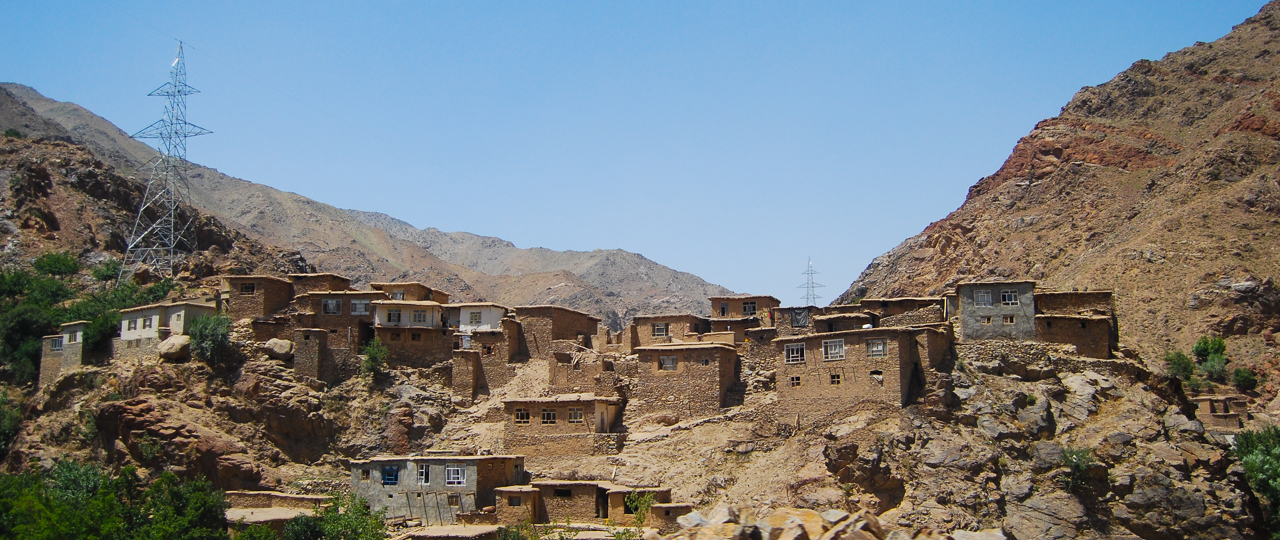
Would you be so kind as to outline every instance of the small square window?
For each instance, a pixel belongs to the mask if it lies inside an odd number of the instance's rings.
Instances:
[[[981,322],[981,324],[985,325],[989,325],[992,324],[992,317],[990,316],[984,316],[980,318]]]
[[[546,425],[552,425],[557,423],[557,415],[555,409],[549,409],[543,408],[541,414],[541,424]]]
[[[153,324],[153,319],[150,315],[142,319],[142,328],[147,329],[152,328]]]
[[[1003,289],[1000,294],[1002,306],[1019,306],[1019,297],[1017,289]]]
[[[974,305],[980,307],[988,307],[992,306],[992,292],[989,290],[976,290],[974,293]]]
[[[785,344],[785,363],[790,364],[799,364],[804,363],[805,355],[804,357],[805,347],[804,343],[798,343],[794,344]]]
[[[1013,315],[1005,315],[1004,314],[1003,319],[1004,324],[1009,325],[1014,324],[1015,322],[1015,316]]]
[[[446,476],[446,486],[458,486],[466,484],[466,477],[465,470],[461,464],[447,464],[445,468]],[[452,506],[456,506],[456,504],[451,504]]]
[[[413,332],[415,333],[411,333],[411,340],[414,341],[421,341],[421,336],[423,335],[419,332]]]
[[[523,408],[516,408],[513,415],[513,423],[517,425],[530,425],[530,410]]]
[[[844,343],[844,339],[837,339],[833,340],[823,340],[823,358],[825,361],[836,360],[841,360],[845,359]]]
[[[521,497],[517,496],[510,496],[508,499],[508,506],[513,507],[518,507],[522,505],[522,501]]]
[[[651,326],[651,335],[654,337],[664,337],[668,336],[669,323],[653,323]]]
[[[662,371],[677,371],[677,356],[659,356],[659,369]]]
[[[556,488],[553,491],[553,495],[556,497],[560,497],[565,498],[572,497],[572,490],[568,489]]]
[[[481,324],[482,318],[482,313],[479,311],[473,311],[469,313],[469,324],[473,325],[477,325]]]
[[[240,295],[254,295],[256,292],[256,283],[244,283],[240,285]]]
[[[830,373],[830,385],[841,385],[842,381],[841,374],[837,373]]]
[[[886,340],[882,339],[867,340],[867,352],[869,357],[883,357],[887,355],[887,345]]]
[[[453,507],[460,507],[460,495],[456,494],[449,494],[447,497],[448,506]]]
[[[801,384],[801,380],[800,376],[790,376],[789,381],[791,387],[799,387]]]
[[[364,481],[368,481],[370,478],[370,473],[369,469],[361,469],[361,480]]]
[[[573,424],[584,424],[584,409],[579,407],[580,408],[574,408],[572,407],[568,409],[568,423]]]
[[[488,344],[483,344],[482,347],[483,354],[489,355],[488,354],[493,354],[493,346]]]
[[[701,365],[704,366],[709,366],[711,362],[710,363],[710,359],[706,358],[705,358],[701,360]]]
[[[322,301],[322,313],[325,315],[340,315],[342,311],[341,308],[341,299],[326,299]]]

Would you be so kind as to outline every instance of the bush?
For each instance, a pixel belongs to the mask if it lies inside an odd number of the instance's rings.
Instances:
[[[637,529],[643,527],[655,498],[654,492],[649,491],[641,492],[633,490],[624,497],[624,503],[626,508],[632,512],[635,526]]]
[[[1182,352],[1174,351],[1166,353],[1164,357],[1167,370],[1170,375],[1184,381],[1190,380],[1195,370],[1195,365],[1193,361]]]
[[[191,352],[197,358],[211,365],[221,365],[231,361],[234,351],[229,338],[230,319],[224,315],[216,315],[200,317],[191,322],[187,330],[191,340]]]
[[[1213,354],[1224,355],[1226,350],[1225,340],[1221,337],[1217,337],[1211,338],[1207,336],[1201,336],[1191,350],[1199,361],[1205,361]]]
[[[1087,471],[1095,462],[1089,449],[1083,448],[1063,447],[1062,452],[1061,461],[1064,466],[1068,468],[1068,474],[1063,477],[1062,481],[1066,489],[1071,490],[1083,484]]]
[[[1244,468],[1249,486],[1258,497],[1267,503],[1266,514],[1272,531],[1280,531],[1280,519],[1277,519],[1277,510],[1280,506],[1280,427],[1269,426],[1258,431],[1246,430],[1237,435],[1234,442],[1233,451]]]
[[[122,267],[121,261],[111,258],[95,266],[91,271],[91,275],[98,281],[107,282],[115,280],[119,277]]]
[[[332,504],[319,515],[325,540],[385,540],[385,526],[384,511],[371,512],[365,499],[350,494],[338,494],[332,500]]]
[[[0,388],[0,458],[6,457],[9,446],[18,434],[22,419],[22,415],[18,406],[10,401],[7,388]]]
[[[360,373],[363,375],[380,373],[385,366],[386,360],[389,356],[389,351],[379,338],[375,337],[362,349],[362,353],[365,357],[360,366]]]
[[[255,524],[242,529],[235,536],[235,540],[279,540],[279,538],[273,529],[263,524]]]
[[[68,253],[59,253],[49,252],[41,255],[34,260],[32,266],[36,271],[42,274],[54,276],[66,276],[75,274],[80,271],[81,267],[76,257]]]
[[[324,532],[321,519],[317,517],[305,515],[299,515],[286,523],[283,532],[283,540],[324,540]]]
[[[83,338],[83,345],[85,349],[92,351],[105,351],[110,348],[111,340],[118,334],[121,319],[119,313],[115,311],[110,311],[92,319],[85,328]]]
[[[1257,380],[1253,372],[1246,368],[1238,368],[1232,371],[1232,384],[1243,391],[1253,390],[1257,385]]]
[[[20,139],[24,138],[23,134],[14,128],[9,128],[4,131],[4,136],[9,138],[13,138]]]
[[[1225,356],[1216,353],[1209,355],[1208,359],[1201,364],[1200,369],[1206,378],[1212,381],[1220,383],[1225,380],[1227,373],[1227,360]]]

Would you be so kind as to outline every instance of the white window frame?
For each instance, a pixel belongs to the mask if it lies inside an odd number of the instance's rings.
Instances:
[[[418,483],[421,485],[429,484],[430,478],[430,468],[429,464],[420,463],[416,464],[417,470]]]
[[[1019,306],[1019,295],[1017,289],[1002,289],[1000,292],[1000,300],[1002,306]]]
[[[585,423],[584,416],[584,408],[580,407],[569,407],[567,413],[567,422],[570,424],[581,424]]]
[[[651,328],[651,335],[654,337],[665,337],[669,335],[669,323],[652,323]]]
[[[352,300],[350,303],[350,313],[353,315],[365,315],[369,314],[370,304],[370,300]]]
[[[557,422],[557,413],[555,408],[543,408],[541,411],[541,425],[555,425]]]
[[[867,353],[868,357],[877,358],[887,356],[887,340],[883,339],[873,339],[867,341]]]
[[[153,320],[151,316],[147,316],[142,318],[142,329],[149,329],[153,327]]]
[[[132,318],[127,321],[127,331],[136,331],[138,324],[138,319]]]
[[[55,338],[50,338],[50,351],[62,351],[64,347],[63,337],[59,337]]]
[[[341,315],[342,311],[342,303],[340,299],[322,299],[322,314],[327,315]]]
[[[446,464],[445,469],[445,486],[463,486],[466,482],[466,468],[461,464]]]
[[[678,371],[678,356],[659,356],[659,371]]]
[[[428,320],[427,310],[412,310],[412,322],[415,324],[426,324]]]
[[[977,307],[990,307],[993,305],[992,300],[992,291],[988,289],[974,290],[974,305]]]
[[[823,361],[843,360],[846,358],[845,353],[845,340],[842,338],[839,339],[823,340],[822,344],[823,350]]]
[[[794,344],[786,344],[784,350],[785,364],[802,364],[805,360],[805,343],[796,343]]]
[[[478,325],[482,323],[482,312],[478,311],[472,311],[468,313],[469,321],[469,325]]]
[[[387,309],[387,324],[400,324],[401,320],[401,309]]]

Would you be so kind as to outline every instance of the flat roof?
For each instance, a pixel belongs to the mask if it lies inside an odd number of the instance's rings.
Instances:
[[[79,320],[75,321],[64,323],[60,325],[60,328],[64,328],[69,326],[83,324],[87,324],[90,322],[86,320]]]
[[[383,287],[396,286],[417,286],[429,289],[431,289],[431,287],[420,282],[372,282],[368,285],[375,289],[382,289]]]
[[[227,520],[231,523],[242,521],[247,524],[261,523],[272,521],[290,520],[297,516],[302,515],[315,516],[315,511],[309,508],[277,507],[267,507],[263,508],[230,508],[226,510]]]
[[[452,540],[457,539],[483,538],[493,535],[501,528],[497,525],[483,525],[472,524],[468,525],[442,525],[417,527],[399,531],[393,540],[432,539]],[[423,520],[420,518],[409,518],[414,519]]]
[[[518,314],[520,310],[535,310],[552,309],[561,310],[584,315],[590,319],[597,321],[602,321],[602,319],[584,312],[561,306],[540,304],[542,305],[533,305],[517,306],[514,308]]]
[[[499,460],[522,459],[526,456],[520,455],[427,455],[423,456],[377,456],[365,459],[355,460],[350,461],[351,464],[357,464],[381,462],[404,461],[431,460],[443,461],[472,460]]]
[[[287,275],[288,277],[293,278],[322,277],[328,276],[329,277],[336,277],[344,280],[351,281],[348,277],[333,273],[292,273]]]
[[[1003,284],[1007,285],[1022,284],[1036,284],[1036,280],[979,280],[977,281],[970,281],[957,283],[956,287],[971,285],[998,285]]]
[[[508,486],[502,486],[494,488],[495,491],[502,492],[528,492],[539,491],[531,485],[510,485]]]
[[[217,310],[216,306],[211,302],[204,301],[193,299],[179,300],[169,302],[163,302],[134,307],[120,310],[120,313],[126,313],[162,307],[179,306],[190,306],[207,308]]]
[[[1108,294],[1113,294],[1115,290],[1109,289],[1096,289],[1098,290],[1078,291],[1069,291],[1049,290],[1037,291],[1036,295],[1062,295],[1085,294],[1103,293]]]
[[[646,315],[635,315],[632,320],[646,319],[669,318],[687,318],[708,319],[708,317],[694,314],[684,313],[666,313],[668,314]]]
[[[464,302],[462,303],[453,303],[447,304],[447,307],[495,307],[509,310],[510,308],[504,305],[491,302]]]
[[[839,313],[824,315],[816,315],[812,317],[815,320],[847,319],[860,318],[873,319],[872,315],[864,312],[855,312],[853,313]]]
[[[425,300],[421,301],[395,300],[375,300],[370,303],[380,305],[398,305],[421,306],[428,307],[433,306],[440,307],[442,304],[432,301]]]
[[[901,333],[908,330],[913,327],[908,326],[904,327],[880,327],[865,329],[855,329],[832,332],[817,333],[784,337],[775,339],[774,342],[789,342],[806,341],[812,339],[827,339],[840,336],[885,333]]]
[[[513,398],[503,399],[501,403],[542,403],[565,402],[575,402],[596,401],[614,403],[622,401],[617,397],[598,396],[593,393],[578,393],[576,394],[560,394],[548,397],[522,398]]]
[[[943,297],[937,296],[939,297],[902,297],[880,298],[866,298],[860,299],[857,305],[859,305],[864,302],[884,302],[907,301],[929,301],[940,302],[944,300]]]
[[[689,343],[676,343],[658,344],[640,347],[633,349],[639,351],[660,351],[678,349],[718,348],[724,348],[737,352],[735,347],[726,343],[714,342],[693,342]]]
[[[761,318],[753,314],[752,316],[740,317],[719,317],[713,316],[706,319],[714,322],[745,322],[759,319]]]
[[[265,279],[278,281],[285,284],[291,284],[292,282],[284,278],[278,276],[264,275],[220,275],[220,279],[231,280],[254,279]]]
[[[320,290],[310,291],[296,295],[295,298],[300,298],[309,296],[332,295],[380,295],[386,298],[386,293],[381,291],[361,290],[324,291]]]
[[[1110,320],[1112,317],[1105,315],[1080,315],[1058,314],[1036,314],[1035,318],[1073,319],[1082,320]]]
[[[739,294],[741,295],[712,296],[708,296],[708,300],[738,299],[749,299],[753,298],[766,299],[770,299],[776,302],[781,302],[777,298],[770,295]]]

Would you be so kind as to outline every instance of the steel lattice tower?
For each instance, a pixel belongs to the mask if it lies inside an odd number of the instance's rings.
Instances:
[[[815,289],[825,287],[824,285],[814,282],[813,276],[820,272],[813,270],[811,257],[808,262],[808,270],[802,273],[807,276],[805,284],[797,287],[807,289],[804,298],[806,305],[816,306],[818,299],[822,297],[816,294]]]
[[[179,41],[177,55],[172,65],[169,81],[147,95],[167,98],[164,118],[132,135],[136,139],[150,138],[158,139],[160,155],[147,164],[150,173],[129,240],[121,277],[131,276],[145,264],[162,277],[173,277],[176,259],[182,253],[196,250],[196,244],[190,222],[180,214],[180,204],[189,198],[185,172],[187,167],[186,154],[186,138],[212,133],[186,121],[186,97],[199,91],[186,84],[186,71],[182,45]]]

